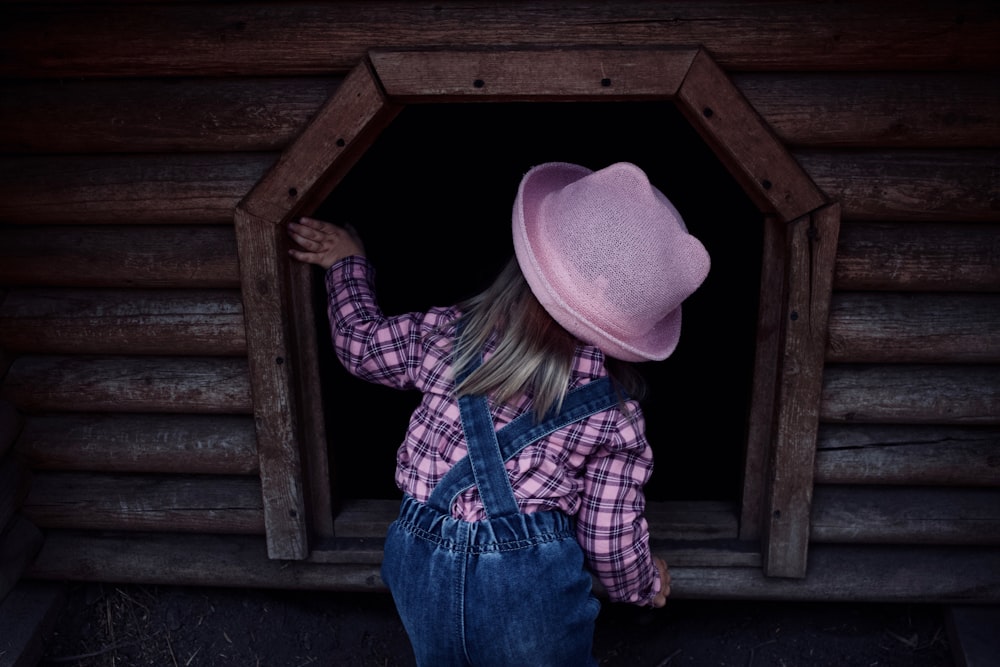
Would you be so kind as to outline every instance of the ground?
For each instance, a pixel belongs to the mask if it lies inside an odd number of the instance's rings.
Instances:
[[[410,667],[414,664],[404,632],[388,595],[96,584],[69,584],[66,606],[47,644],[41,666],[98,667],[196,667],[200,666],[249,667]],[[655,667],[678,666],[880,667],[884,666],[947,667],[954,665],[946,635],[943,608],[935,605],[672,600],[664,610],[651,610],[604,604],[595,638],[595,654],[601,666]]]

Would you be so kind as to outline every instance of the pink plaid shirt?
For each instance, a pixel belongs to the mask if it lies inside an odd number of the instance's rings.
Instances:
[[[557,509],[576,517],[577,536],[590,568],[606,588],[611,600],[646,605],[660,589],[659,575],[650,555],[643,489],[652,471],[652,457],[639,404],[631,400],[627,411],[612,407],[566,427],[529,446],[506,464],[521,512]],[[467,454],[451,368],[453,322],[460,312],[454,308],[433,308],[427,312],[385,317],[377,304],[373,283],[373,269],[366,259],[354,255],[332,266],[326,276],[328,311],[336,354],[347,370],[363,380],[397,388],[420,390],[423,396],[397,454],[396,483],[403,492],[424,503],[444,473]],[[570,389],[605,375],[603,352],[593,346],[579,345],[575,356]],[[452,510],[453,517],[471,522],[486,518],[477,490],[473,488],[461,494]],[[498,429],[532,406],[530,395],[500,406],[490,401],[491,414]]]

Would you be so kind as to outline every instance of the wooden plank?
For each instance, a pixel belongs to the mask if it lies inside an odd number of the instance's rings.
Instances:
[[[253,419],[246,415],[97,414],[51,414],[29,417],[16,446],[17,454],[35,470],[56,470],[206,474],[254,475],[259,472]]]
[[[747,441],[744,465],[739,536],[745,540],[758,540],[761,535],[770,460],[781,353],[781,336],[784,329],[784,299],[779,296],[785,293],[785,226],[772,216],[765,216],[764,224],[759,300],[753,376],[747,431]]]
[[[0,529],[0,599],[4,598],[17,584],[19,580],[23,577],[42,546],[44,540],[42,532],[30,521],[19,513],[4,529]]]
[[[134,475],[98,473],[37,473],[30,492],[23,506],[23,514],[41,528],[212,533],[263,534],[264,521],[259,480],[255,477],[213,476]]]
[[[976,150],[821,151],[817,150],[795,150],[793,155],[821,190],[832,199],[840,201],[845,220],[998,222],[997,203],[1000,199],[1000,150],[984,148]]]
[[[968,291],[1000,291],[1000,262],[996,261],[996,248],[1000,246],[1000,224],[904,223],[853,222],[843,224],[835,272],[835,289],[842,290]]]
[[[971,366],[943,365],[872,365],[846,364],[828,366],[824,373],[822,399],[820,405],[821,420],[828,422],[940,424],[1000,424],[1000,367],[993,365]]]
[[[26,224],[84,224],[231,223],[233,209],[239,200],[271,165],[276,157],[273,153],[225,153],[217,154],[42,156],[10,156],[0,159],[0,218],[7,222]]]
[[[696,49],[505,49],[492,50],[372,51],[369,56],[379,81],[392,101],[408,103],[424,101],[483,101],[600,100],[664,98],[675,95],[696,53]]]
[[[19,352],[84,354],[246,355],[246,347],[241,296],[239,290],[175,290],[63,289],[41,288],[37,289],[12,289],[0,307],[0,318],[6,322],[0,330],[0,345]]]
[[[389,104],[367,63],[363,62],[350,72],[336,92],[316,114],[312,121],[282,155],[280,159],[253,187],[240,204],[240,208],[253,216],[281,225],[303,213],[308,214],[319,205],[383,129],[400,112],[401,106]]]
[[[235,233],[231,224],[224,225],[74,226],[0,226],[0,281],[8,285],[157,288],[236,288],[240,287]]]
[[[124,153],[261,151],[280,151],[292,140],[339,84],[339,77],[300,77],[290,78],[246,79],[218,78],[170,80],[155,79],[99,81],[0,81],[0,151],[11,153]]]
[[[945,486],[1000,486],[1000,467],[997,456],[1000,452],[1000,428],[926,425],[885,425],[821,424],[818,434],[815,479],[818,484],[940,485]]]
[[[1000,363],[1000,294],[910,293],[880,293],[844,292],[833,294],[829,320],[829,336],[826,359],[830,363],[856,362],[887,363]]]
[[[819,416],[817,409],[821,390],[833,267],[839,228],[839,207],[835,204],[789,226],[787,242],[787,300],[783,306],[784,345],[780,362],[779,383],[765,521],[765,571],[769,576],[802,577],[806,574],[809,528],[809,510],[812,491],[815,444]]]
[[[46,582],[22,582],[0,602],[0,658],[4,667],[34,667],[40,663],[45,645],[55,627],[59,615],[65,604],[64,585]]]
[[[288,270],[290,261],[285,251],[285,228],[236,209],[236,224],[241,270],[244,280],[244,304],[253,406],[269,553],[273,558],[302,559],[308,555],[307,513],[305,502],[305,478],[302,461],[302,438],[299,428],[300,405],[295,391],[297,367],[289,321]]]
[[[23,355],[14,362],[0,391],[2,397],[14,403],[23,411],[71,411],[218,413],[247,413],[251,411],[250,382],[246,359],[229,357],[108,357]]]
[[[377,561],[333,564],[302,561],[281,562],[268,559],[263,537],[129,533],[122,535],[52,530],[28,574],[32,579],[113,582],[148,584],[228,586],[293,590],[384,591]],[[672,597],[730,600],[737,599],[813,600],[863,602],[983,602],[1000,600],[1000,549],[917,546],[896,547],[883,545],[859,546],[817,544],[812,550],[808,577],[800,579],[766,577],[758,567],[672,567]]]
[[[875,5],[859,0],[841,3],[707,2],[560,2],[556,0],[517,0],[502,3],[446,1],[428,5],[394,1],[379,2],[212,4],[164,3],[116,4],[113,12],[73,2],[56,8],[28,3],[4,6],[0,34],[6,56],[0,63],[0,76],[9,77],[251,76],[292,75],[348,71],[373,47],[405,48],[439,44],[460,45],[603,44],[642,47],[652,44],[704,44],[728,70],[861,70],[995,69],[998,15],[993,3],[920,4],[897,1]]]
[[[816,542],[855,543],[993,545],[1000,544],[1000,489],[925,488],[905,487],[880,488],[861,486],[817,486],[814,492],[811,526],[811,539]]]
[[[886,148],[977,148],[1000,145],[1000,93],[994,73],[950,72],[827,72],[771,72],[733,73],[731,80],[784,144],[797,147]]]
[[[732,84],[727,75],[705,51],[699,51],[677,95],[677,105],[754,202],[765,212],[773,213],[786,222],[799,218],[824,205],[824,196],[746,100]]]

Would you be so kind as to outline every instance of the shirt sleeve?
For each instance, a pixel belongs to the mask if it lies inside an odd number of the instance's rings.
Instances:
[[[365,257],[351,256],[336,263],[328,269],[325,279],[328,297],[328,312],[334,349],[338,359],[350,373],[366,381],[401,389],[419,388],[418,379],[424,352],[423,347],[426,335],[446,322],[445,311],[439,308],[427,313],[411,313],[390,317],[385,316],[378,305],[374,285],[374,269]]]
[[[645,497],[643,489],[652,472],[652,452],[644,433],[644,418],[637,404],[631,402],[629,414],[622,414],[617,434],[600,452],[595,452],[586,466],[581,506],[577,516],[578,539],[583,547],[591,570],[604,586],[611,601],[648,605],[660,590],[661,582],[649,548],[649,532],[645,517]]]

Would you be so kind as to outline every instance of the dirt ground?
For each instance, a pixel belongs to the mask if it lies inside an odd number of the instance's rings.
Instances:
[[[388,595],[96,584],[70,584],[65,608],[47,644],[41,666],[98,667],[154,666],[159,667],[237,666],[242,667],[411,667],[414,663],[405,634]],[[897,604],[794,603],[672,600],[664,610],[648,610],[605,603],[595,637],[595,655],[602,666],[654,667],[681,666],[879,667],[883,666],[950,667],[954,664],[948,644],[943,610],[940,606]]]

